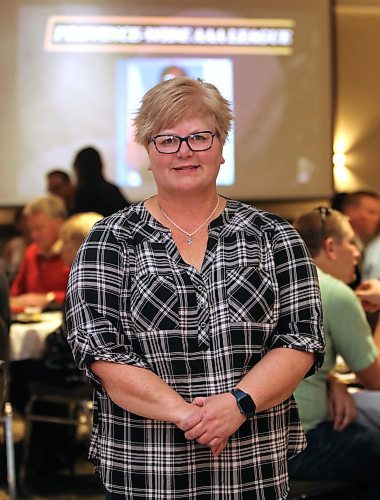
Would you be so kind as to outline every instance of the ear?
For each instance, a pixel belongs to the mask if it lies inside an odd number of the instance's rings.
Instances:
[[[328,237],[323,243],[323,249],[327,257],[331,260],[336,260],[337,256],[336,255],[336,244],[335,240],[331,237]]]

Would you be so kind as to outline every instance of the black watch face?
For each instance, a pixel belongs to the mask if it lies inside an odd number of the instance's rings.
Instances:
[[[246,394],[240,398],[239,399],[239,404],[242,410],[245,415],[252,414],[255,410],[255,405],[251,397],[247,394]]]

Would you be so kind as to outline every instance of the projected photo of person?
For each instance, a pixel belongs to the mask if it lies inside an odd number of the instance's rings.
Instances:
[[[122,186],[138,189],[141,185],[144,194],[150,186],[153,195],[154,189],[154,183],[148,168],[148,157],[144,148],[134,143],[134,135],[133,118],[143,96],[147,90],[159,82],[182,76],[205,79],[218,86],[226,99],[233,105],[233,65],[231,59],[219,58],[168,58],[140,58],[126,59],[119,61],[117,69],[117,107],[118,111],[117,122],[117,162],[116,169],[117,183]],[[218,179],[218,185],[231,185],[234,181],[234,134],[232,130],[229,141],[225,146],[224,150],[226,163],[221,170]]]

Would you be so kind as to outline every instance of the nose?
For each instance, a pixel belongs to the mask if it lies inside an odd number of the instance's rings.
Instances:
[[[357,263],[361,255],[361,252],[355,244],[354,251],[354,256],[356,263]]]
[[[180,147],[177,153],[177,154],[179,157],[188,156],[192,156],[193,152],[190,148],[186,140],[183,139],[180,145]]]

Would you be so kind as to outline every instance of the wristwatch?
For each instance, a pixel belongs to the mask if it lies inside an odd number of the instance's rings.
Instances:
[[[230,393],[235,397],[239,410],[242,414],[248,418],[250,418],[254,415],[256,410],[256,406],[251,396],[245,392],[240,389],[235,389]]]

